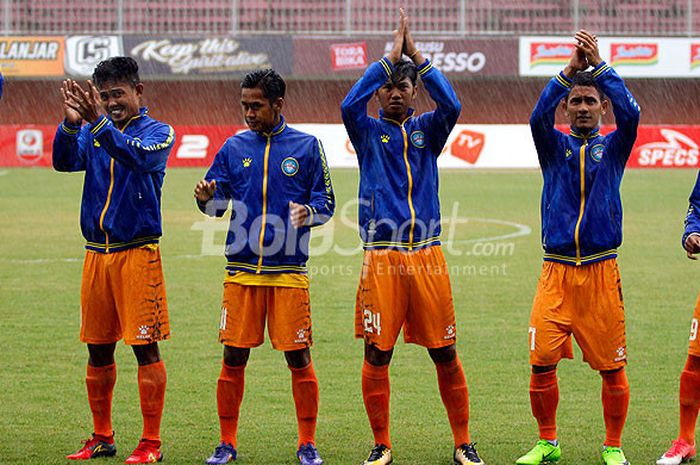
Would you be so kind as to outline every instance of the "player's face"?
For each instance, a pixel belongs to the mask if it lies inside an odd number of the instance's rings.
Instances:
[[[284,99],[280,98],[276,101],[272,102],[264,96],[262,89],[258,88],[243,88],[241,94],[241,105],[244,118],[247,125],[252,131],[263,132],[269,132],[279,123],[281,110]]]
[[[103,84],[99,89],[100,99],[103,109],[119,128],[133,117],[139,114],[142,93],[143,91],[143,84],[139,83],[134,86],[132,83],[119,81],[120,82],[108,82]]]
[[[407,115],[409,109],[416,95],[416,88],[412,83],[410,79],[406,77],[396,84],[390,80],[386,81],[379,89],[376,94],[380,105],[386,117],[400,121],[403,121]]]
[[[575,86],[571,91],[565,103],[564,107],[572,126],[579,131],[585,134],[599,126],[601,117],[607,110],[608,100],[602,100],[598,92],[594,87],[586,86]]]

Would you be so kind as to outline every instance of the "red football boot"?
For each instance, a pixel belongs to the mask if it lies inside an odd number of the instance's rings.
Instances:
[[[161,442],[158,440],[141,439],[139,444],[129,457],[125,461],[126,464],[143,464],[159,462],[163,460],[163,455],[160,449]]]
[[[114,436],[107,436],[97,435],[93,433],[90,439],[86,440],[83,440],[84,446],[76,452],[65,457],[68,459],[73,460],[86,460],[99,457],[113,457],[117,452],[114,440]]]

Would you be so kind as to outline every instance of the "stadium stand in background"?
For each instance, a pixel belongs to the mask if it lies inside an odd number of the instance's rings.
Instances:
[[[580,28],[596,31],[599,35],[646,36],[700,36],[700,0],[493,0],[389,0],[381,2],[374,0],[203,0],[196,2],[189,0],[104,0],[100,2],[89,0],[0,0],[0,24],[4,35],[92,33],[145,33],[174,34],[197,33],[232,34],[319,34],[323,35],[384,34],[393,29],[395,12],[401,4],[410,12],[415,32],[454,36],[475,36],[551,34],[569,35]]]

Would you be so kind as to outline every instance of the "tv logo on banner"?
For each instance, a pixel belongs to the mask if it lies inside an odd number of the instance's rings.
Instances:
[[[123,50],[120,38],[116,36],[74,36],[66,38],[66,47],[67,49],[65,66],[67,74],[78,76],[91,76],[95,67],[98,63],[111,57],[123,55]]]
[[[28,164],[35,164],[43,155],[43,131],[36,129],[23,129],[17,131],[16,138],[16,152],[19,159]]]

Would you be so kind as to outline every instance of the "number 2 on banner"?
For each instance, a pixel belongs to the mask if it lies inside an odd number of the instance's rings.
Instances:
[[[375,333],[380,336],[381,332],[381,319],[379,313],[373,313],[369,310],[365,309],[363,313],[365,318],[364,319],[364,331],[367,333]]]
[[[535,349],[535,344],[536,328],[532,327],[528,327],[528,332],[530,339],[530,351],[534,351]]]
[[[698,334],[699,324],[698,319],[694,318],[691,321],[690,337],[690,341],[695,341],[697,338]]]

